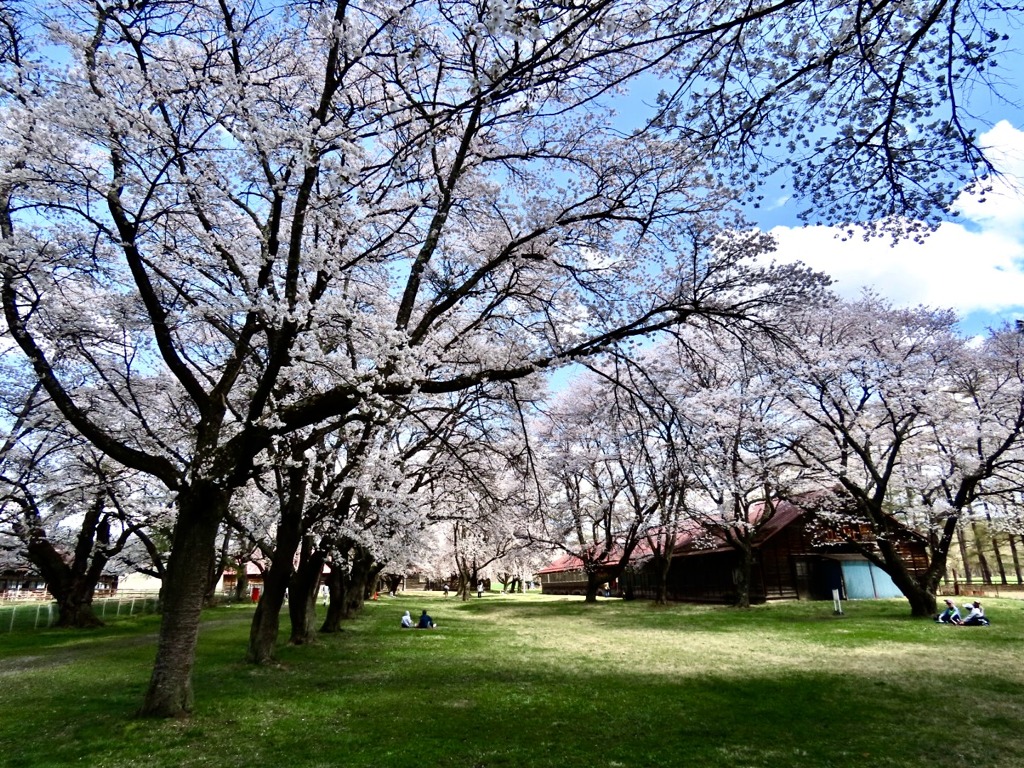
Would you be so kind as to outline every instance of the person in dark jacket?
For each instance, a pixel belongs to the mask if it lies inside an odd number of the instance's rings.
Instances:
[[[419,619],[417,626],[417,628],[422,629],[432,629],[436,627],[431,617],[427,614],[426,610],[423,610]]]

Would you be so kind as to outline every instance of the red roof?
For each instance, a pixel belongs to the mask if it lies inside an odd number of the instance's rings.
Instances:
[[[560,572],[574,570],[580,570],[584,567],[582,560],[574,555],[564,554],[557,558],[547,567],[536,572],[538,575],[542,574]]]
[[[536,571],[536,575],[578,570],[582,570],[584,566],[583,562],[579,557],[569,554],[562,554],[542,570]],[[632,553],[630,559],[631,563],[645,560],[651,556],[652,550],[648,536],[662,535],[662,531],[658,529],[651,529],[648,535],[641,538]],[[689,545],[692,541],[703,529],[698,523],[692,522],[688,530],[678,532],[676,536],[675,547],[679,548]],[[605,556],[604,561],[609,562],[617,562],[621,555],[621,548],[615,548]]]
[[[715,532],[695,521],[690,521],[686,529],[677,532],[674,545],[674,556],[682,556],[726,552],[733,550],[725,541],[721,532]],[[783,500],[776,503],[774,513],[770,519],[766,521],[758,532],[755,541],[755,546],[760,546],[804,514],[806,510],[788,501]],[[583,561],[575,555],[565,554],[558,557],[543,569],[536,572],[538,575],[583,569]],[[636,547],[631,558],[633,562],[647,560],[653,553],[648,537],[643,537]],[[752,507],[752,521],[756,522],[763,515],[763,503]],[[720,544],[709,546],[700,546],[702,535],[718,540]],[[652,530],[651,535],[663,535],[661,530]],[[614,553],[607,559],[613,559]]]
[[[775,510],[771,518],[762,524],[761,528],[757,531],[754,541],[754,547],[760,546],[806,513],[804,509],[785,500],[780,500],[775,505]],[[717,539],[721,542],[718,546],[693,547],[677,553],[681,556],[728,552],[733,549],[724,539],[724,532],[707,531],[708,535]],[[752,506],[751,517],[751,523],[757,523],[763,513],[763,502]]]

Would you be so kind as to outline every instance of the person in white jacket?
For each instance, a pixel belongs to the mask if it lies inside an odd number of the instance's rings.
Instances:
[[[963,623],[966,626],[982,626],[990,624],[985,615],[984,610],[979,601],[975,601],[970,605],[963,606],[970,611]]]

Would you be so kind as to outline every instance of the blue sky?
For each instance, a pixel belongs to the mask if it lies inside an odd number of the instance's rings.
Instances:
[[[797,202],[782,198],[767,206],[757,221],[776,236],[779,244],[778,260],[799,260],[834,277],[836,292],[853,299],[868,288],[901,306],[925,306],[954,309],[961,318],[960,327],[966,334],[982,334],[986,328],[1024,318],[1024,68],[1024,26],[1005,29],[1010,37],[999,60],[999,94],[979,87],[971,95],[969,108],[976,120],[979,142],[1002,175],[983,203],[963,190],[954,206],[957,216],[940,227],[922,243],[907,241],[893,245],[888,238],[842,240],[836,237],[838,230],[825,227],[802,227],[796,220]]]
[[[779,261],[799,260],[834,277],[837,292],[852,299],[867,286],[900,306],[926,305],[957,310],[964,333],[981,333],[989,326],[1024,317],[1024,131],[1008,119],[1002,119],[980,137],[1003,174],[983,203],[971,195],[961,194],[955,206],[960,215],[954,222],[944,223],[921,244],[908,241],[893,245],[887,237],[864,242],[860,237],[844,242],[836,237],[838,230],[826,227],[772,226],[770,230],[779,241]],[[765,219],[785,222],[788,208],[797,209],[789,200],[780,199]],[[1021,112],[1011,116],[1021,124]]]
[[[970,194],[961,194],[955,206],[959,216],[937,229],[924,243],[902,242],[893,247],[890,237],[881,237],[865,242],[860,237],[844,243],[835,228],[802,225],[796,214],[806,204],[782,196],[746,213],[753,222],[776,235],[779,245],[777,261],[800,261],[833,277],[835,290],[845,297],[855,298],[868,288],[901,306],[926,306],[954,309],[961,318],[960,327],[966,334],[982,334],[987,327],[1024,318],[1024,87],[1024,25],[1007,31],[1011,38],[999,60],[1002,79],[999,96],[980,87],[971,95],[970,110],[976,118],[980,141],[1003,175],[983,204]],[[630,93],[618,101],[624,122],[629,124],[630,103],[653,103],[660,87],[656,80],[640,79]]]

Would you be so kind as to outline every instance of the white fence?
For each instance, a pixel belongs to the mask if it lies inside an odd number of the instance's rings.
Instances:
[[[38,601],[0,604],[0,632],[13,632],[17,630],[31,630],[51,627],[58,619],[58,610],[54,601]],[[105,622],[142,614],[155,613],[158,607],[157,595],[144,593],[135,595],[122,594],[115,597],[94,599],[93,608],[95,615]]]

